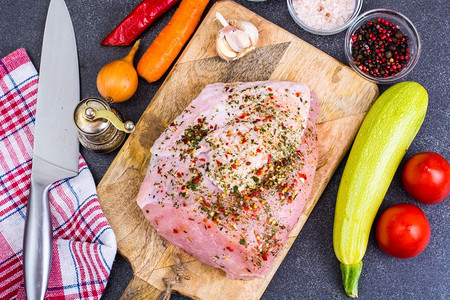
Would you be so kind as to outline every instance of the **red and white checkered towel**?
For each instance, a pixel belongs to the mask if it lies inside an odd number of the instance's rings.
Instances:
[[[23,256],[23,234],[30,183],[35,110],[37,97],[38,75],[34,67],[24,49],[20,49],[0,60],[0,299],[25,299],[22,264]],[[46,298],[63,299],[99,299],[105,288],[116,252],[116,241],[114,233],[103,214],[97,198],[95,183],[85,162],[80,155],[79,164],[79,176],[55,183],[51,188],[49,194],[54,238],[53,245],[53,258],[49,283]]]

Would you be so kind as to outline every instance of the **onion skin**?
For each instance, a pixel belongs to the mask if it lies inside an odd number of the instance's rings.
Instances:
[[[102,97],[112,103],[123,102],[131,98],[137,90],[138,84],[138,75],[133,65],[133,60],[139,45],[140,41],[138,40],[133,47],[127,56],[121,59],[110,62],[103,67],[99,72],[97,76],[97,88]]]

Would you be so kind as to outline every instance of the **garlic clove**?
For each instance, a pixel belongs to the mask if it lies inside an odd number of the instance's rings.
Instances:
[[[244,31],[238,30],[237,29],[234,33],[235,36],[239,45],[244,49],[250,47],[252,44],[248,34],[247,35]]]
[[[226,34],[225,35],[226,40],[231,48],[235,51],[239,53],[240,52],[246,48],[250,46],[250,40],[248,36],[243,31],[239,30],[235,30]]]
[[[234,60],[237,57],[238,53],[231,48],[228,43],[224,36],[219,36],[216,41],[216,50],[219,56],[224,59],[228,61]]]
[[[229,24],[240,30],[241,30],[247,34],[253,46],[257,46],[256,45],[259,39],[259,34],[258,30],[254,24],[250,22],[241,20],[239,21],[235,20],[231,20],[230,19]]]
[[[231,49],[238,53],[244,49],[239,46],[236,36],[232,33],[234,32],[229,32],[231,33],[225,34],[225,37],[226,41]]]
[[[226,26],[220,30],[219,33],[220,36],[225,36],[235,31],[236,29],[235,27],[231,26]]]
[[[221,23],[223,27],[219,32],[216,39],[216,50],[219,56],[227,61],[231,61],[242,57],[255,49],[255,47],[258,41],[259,35],[257,28],[252,23],[245,21],[234,21],[236,20],[227,21],[218,11],[216,14],[216,19]]]

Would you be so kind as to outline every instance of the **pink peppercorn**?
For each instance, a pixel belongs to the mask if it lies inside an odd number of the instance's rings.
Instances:
[[[370,21],[366,24],[364,24],[351,36],[352,48],[352,54],[353,60],[356,66],[365,73],[374,77],[384,77],[393,76],[401,71],[407,64],[410,57],[408,43],[409,38],[395,25],[388,21],[380,18],[375,21]]]

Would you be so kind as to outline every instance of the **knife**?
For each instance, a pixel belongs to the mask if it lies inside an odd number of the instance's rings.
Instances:
[[[46,292],[51,267],[53,234],[48,193],[51,185],[57,181],[78,175],[79,146],[76,127],[73,122],[73,112],[80,98],[78,61],[75,36],[70,16],[64,0],[51,0],[49,5],[43,39],[39,77],[35,124],[30,193],[28,201],[24,238],[24,277],[27,299],[43,299]]]

